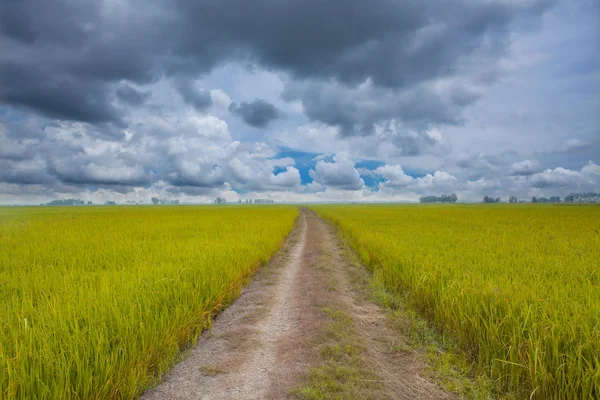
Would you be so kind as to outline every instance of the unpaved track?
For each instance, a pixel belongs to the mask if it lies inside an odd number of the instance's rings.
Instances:
[[[385,382],[385,398],[448,398],[447,394],[420,376],[423,365],[415,361],[413,356],[396,357],[383,350],[381,343],[398,341],[398,333],[385,329],[385,314],[375,304],[367,302],[351,286],[347,274],[339,243],[332,228],[308,211],[302,211],[295,228],[281,251],[270,264],[263,268],[243,291],[239,299],[216,318],[211,332],[205,332],[185,359],[164,376],[161,384],[141,396],[143,400],[194,399],[281,399],[290,397],[290,391],[300,385],[310,367],[319,364],[319,355],[315,343],[327,322],[321,308],[324,304],[338,303],[347,309],[365,340],[367,363]],[[381,398],[375,393],[365,398]],[[325,259],[328,267],[322,266]],[[331,285],[331,277],[336,285]]]

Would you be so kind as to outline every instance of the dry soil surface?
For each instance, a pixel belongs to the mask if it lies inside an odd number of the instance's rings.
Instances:
[[[311,212],[303,210],[294,229],[283,248],[270,264],[262,268],[236,301],[215,319],[211,332],[205,332],[185,358],[163,377],[162,383],[142,395],[142,400],[197,399],[281,399],[298,397],[294,390],[302,385],[309,370],[322,362],[318,349],[319,336],[327,323],[327,317],[323,311],[323,305],[334,304],[349,315],[364,347],[364,363],[381,384],[371,391],[361,392],[361,398],[438,399],[453,397],[422,376],[424,365],[413,353],[392,351],[402,340],[401,334],[389,326],[385,313],[375,304],[369,301],[354,284],[357,280],[356,271],[351,272],[334,229]]]

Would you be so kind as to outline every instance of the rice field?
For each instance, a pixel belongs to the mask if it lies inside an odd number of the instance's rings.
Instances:
[[[391,205],[371,206],[358,205],[338,206],[324,205],[312,207],[318,214],[336,225],[355,248],[364,262],[391,291],[406,293],[408,304],[426,315],[442,333],[455,339],[472,358],[479,370],[489,375],[496,383],[498,392],[513,393],[517,398],[600,399],[600,207],[589,206],[513,205],[471,205],[435,206]]]
[[[210,325],[211,316],[238,295],[242,284],[260,265],[268,261],[280,247],[293,225],[298,213],[297,208],[284,206],[254,207],[170,206],[166,207],[44,207],[0,208],[0,398],[31,399],[87,399],[134,398],[173,363],[180,351],[196,339],[201,331]]]

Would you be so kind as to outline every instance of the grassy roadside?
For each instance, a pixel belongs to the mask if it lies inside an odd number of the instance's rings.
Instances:
[[[364,267],[348,241],[343,238],[342,233],[338,235],[344,246],[344,256],[348,263],[348,270],[353,287],[366,299],[375,302],[384,310],[392,327],[407,340],[407,346],[399,351],[413,352],[427,364],[426,375],[446,390],[456,394],[459,398],[472,399],[489,399],[494,398],[513,399],[510,395],[500,395],[493,392],[493,383],[488,377],[477,373],[476,367],[460,349],[451,337],[439,334],[426,319],[417,312],[407,307],[405,297],[392,293],[386,289],[382,281],[376,273],[372,273]]]
[[[522,398],[523,393],[507,392],[501,392],[497,390],[498,386],[491,378],[477,368],[476,364],[471,361],[470,357],[461,350],[452,334],[447,332],[443,335],[422,315],[407,305],[406,295],[393,293],[386,289],[383,279],[375,272],[369,271],[361,262],[349,239],[343,233],[337,232],[338,238],[343,244],[344,256],[348,263],[348,270],[352,280],[353,286],[367,298],[382,307],[393,327],[408,340],[409,350],[417,353],[428,365],[427,376],[439,384],[445,389],[464,399],[504,399],[509,400]]]

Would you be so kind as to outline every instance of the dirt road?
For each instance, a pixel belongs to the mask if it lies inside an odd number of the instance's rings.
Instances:
[[[364,272],[349,267],[333,229],[310,211],[302,211],[295,228],[281,251],[270,264],[262,269],[244,290],[238,300],[215,319],[211,332],[205,332],[184,360],[163,377],[162,383],[142,396],[142,400],[175,399],[271,399],[300,398],[333,392],[343,398],[388,399],[453,398],[433,383],[422,377],[423,364],[410,352],[396,350],[402,348],[402,335],[390,327],[384,312],[361,292],[361,282],[366,282]]]

